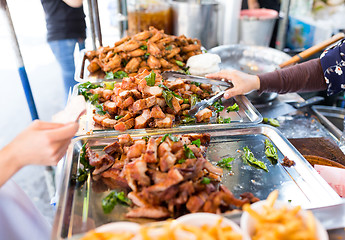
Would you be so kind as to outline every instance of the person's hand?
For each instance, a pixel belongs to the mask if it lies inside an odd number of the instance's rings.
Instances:
[[[79,126],[76,122],[65,124],[46,122],[35,120],[31,125],[22,132],[9,144],[4,148],[11,156],[11,161],[18,164],[21,167],[31,164],[42,165],[56,165],[66,152],[72,138],[77,131]]]
[[[254,90],[258,90],[260,87],[260,81],[258,77],[259,76],[247,74],[246,73],[235,70],[223,70],[219,72],[206,75],[207,78],[217,79],[219,80],[223,79],[231,81],[233,83],[234,87],[226,91],[224,95],[224,98],[228,99],[234,96],[246,94]]]
[[[248,0],[248,9],[256,9],[260,8],[260,4],[259,4],[258,0]]]

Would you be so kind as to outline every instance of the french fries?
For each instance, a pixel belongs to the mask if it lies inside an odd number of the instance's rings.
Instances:
[[[81,240],[129,240],[133,238],[134,236],[134,234],[128,233],[122,233],[104,232],[99,232],[91,231],[87,233]]]
[[[224,226],[222,223],[222,217],[213,225],[204,225],[200,227],[179,223],[172,221],[168,221],[161,223],[151,224],[142,226],[139,231],[137,235],[125,233],[109,233],[111,232],[98,233],[94,231],[89,232],[82,240],[130,240],[134,239],[151,240],[167,240],[174,239],[178,240],[181,239],[186,240],[190,239],[201,240],[242,240],[242,234],[237,232],[230,226]]]
[[[268,197],[265,204],[262,207],[262,212],[258,212],[252,209],[250,205],[246,203],[243,207],[243,210],[248,212],[256,221],[255,226],[255,231],[252,237],[253,240],[287,240],[291,239],[296,240],[312,240],[317,239],[316,232],[316,223],[313,215],[310,211],[306,211],[306,215],[302,216],[300,211],[301,207],[300,206],[292,207],[285,206],[278,208],[274,208],[274,205],[278,196],[278,191],[274,190]]]

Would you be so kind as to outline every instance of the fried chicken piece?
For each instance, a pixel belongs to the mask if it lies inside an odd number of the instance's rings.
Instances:
[[[159,60],[162,67],[163,68],[169,69],[173,67],[173,64],[169,63],[168,61],[163,58],[160,58]]]
[[[125,67],[125,71],[129,73],[133,73],[137,72],[137,71],[142,60],[138,57],[137,58],[133,58],[127,63]]]
[[[107,72],[108,71],[112,70],[121,66],[121,60],[122,60],[120,56],[120,55],[117,54],[115,55],[111,58],[110,58],[108,63],[104,64],[103,71]]]
[[[129,36],[126,36],[124,37],[120,40],[117,42],[115,42],[114,47],[118,47],[119,46],[125,42],[126,42],[131,39],[130,38]]]
[[[154,138],[150,138],[148,141],[146,151],[144,154],[143,159],[148,163],[156,163],[157,161],[157,144],[155,139]]]
[[[160,62],[157,58],[152,55],[150,55],[147,61],[148,66],[152,69],[157,69],[161,67],[161,63]]]
[[[126,217],[134,217],[136,218],[141,217],[157,219],[169,217],[170,215],[169,211],[164,207],[144,206],[146,207],[135,208],[129,211],[126,215]]]
[[[141,43],[139,41],[132,39],[128,41],[123,43],[120,45],[114,48],[114,51],[115,53],[123,51],[124,52],[129,52],[139,48],[141,45]]]
[[[118,122],[114,127],[114,129],[120,131],[124,131],[129,129],[133,127],[135,123],[135,119],[133,118],[130,119],[124,122]]]
[[[210,109],[206,108],[198,112],[195,116],[197,120],[197,122],[204,122],[202,121],[206,122],[209,121],[212,116],[212,111]]]
[[[134,57],[138,57],[143,56],[146,52],[143,50],[139,48],[140,49],[137,49],[133,51],[127,53],[127,55],[129,58]]]
[[[147,126],[149,119],[150,121],[151,116],[150,111],[149,109],[145,109],[141,115],[135,118],[135,124],[134,128],[136,129],[145,128]]]
[[[148,40],[147,47],[147,52],[152,56],[157,57],[155,58],[160,58],[162,57],[162,53],[158,46],[153,42],[149,41]]]
[[[138,41],[142,41],[147,39],[151,37],[152,35],[153,34],[149,31],[145,31],[138,33],[131,38]]]
[[[95,58],[90,62],[90,63],[87,68],[90,73],[91,73],[95,72],[101,68],[100,66],[100,62],[99,59]]]
[[[189,52],[193,51],[200,50],[201,46],[196,44],[191,44],[186,46],[185,46],[181,48],[182,52]]]
[[[154,43],[155,42],[159,40],[163,37],[163,33],[160,31],[156,31],[154,35],[149,39],[149,41]]]

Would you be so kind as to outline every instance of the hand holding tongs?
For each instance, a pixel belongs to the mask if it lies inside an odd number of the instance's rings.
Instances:
[[[167,71],[162,73],[162,78],[168,80],[173,81],[179,78],[188,80],[200,83],[204,83],[219,86],[223,86],[227,87],[227,89],[221,91],[214,96],[209,99],[205,99],[201,101],[196,103],[189,111],[189,116],[191,117],[195,117],[196,113],[197,113],[205,108],[214,104],[217,100],[221,98],[228,89],[233,87],[233,85],[231,82],[227,82],[223,80],[218,80],[201,77],[198,76],[188,75],[179,72],[173,71]]]

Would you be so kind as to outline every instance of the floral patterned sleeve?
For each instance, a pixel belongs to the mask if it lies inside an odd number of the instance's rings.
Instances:
[[[345,90],[345,38],[339,42],[339,43],[324,51],[320,56],[320,60],[324,75],[327,86],[327,95],[332,95],[344,90]]]

